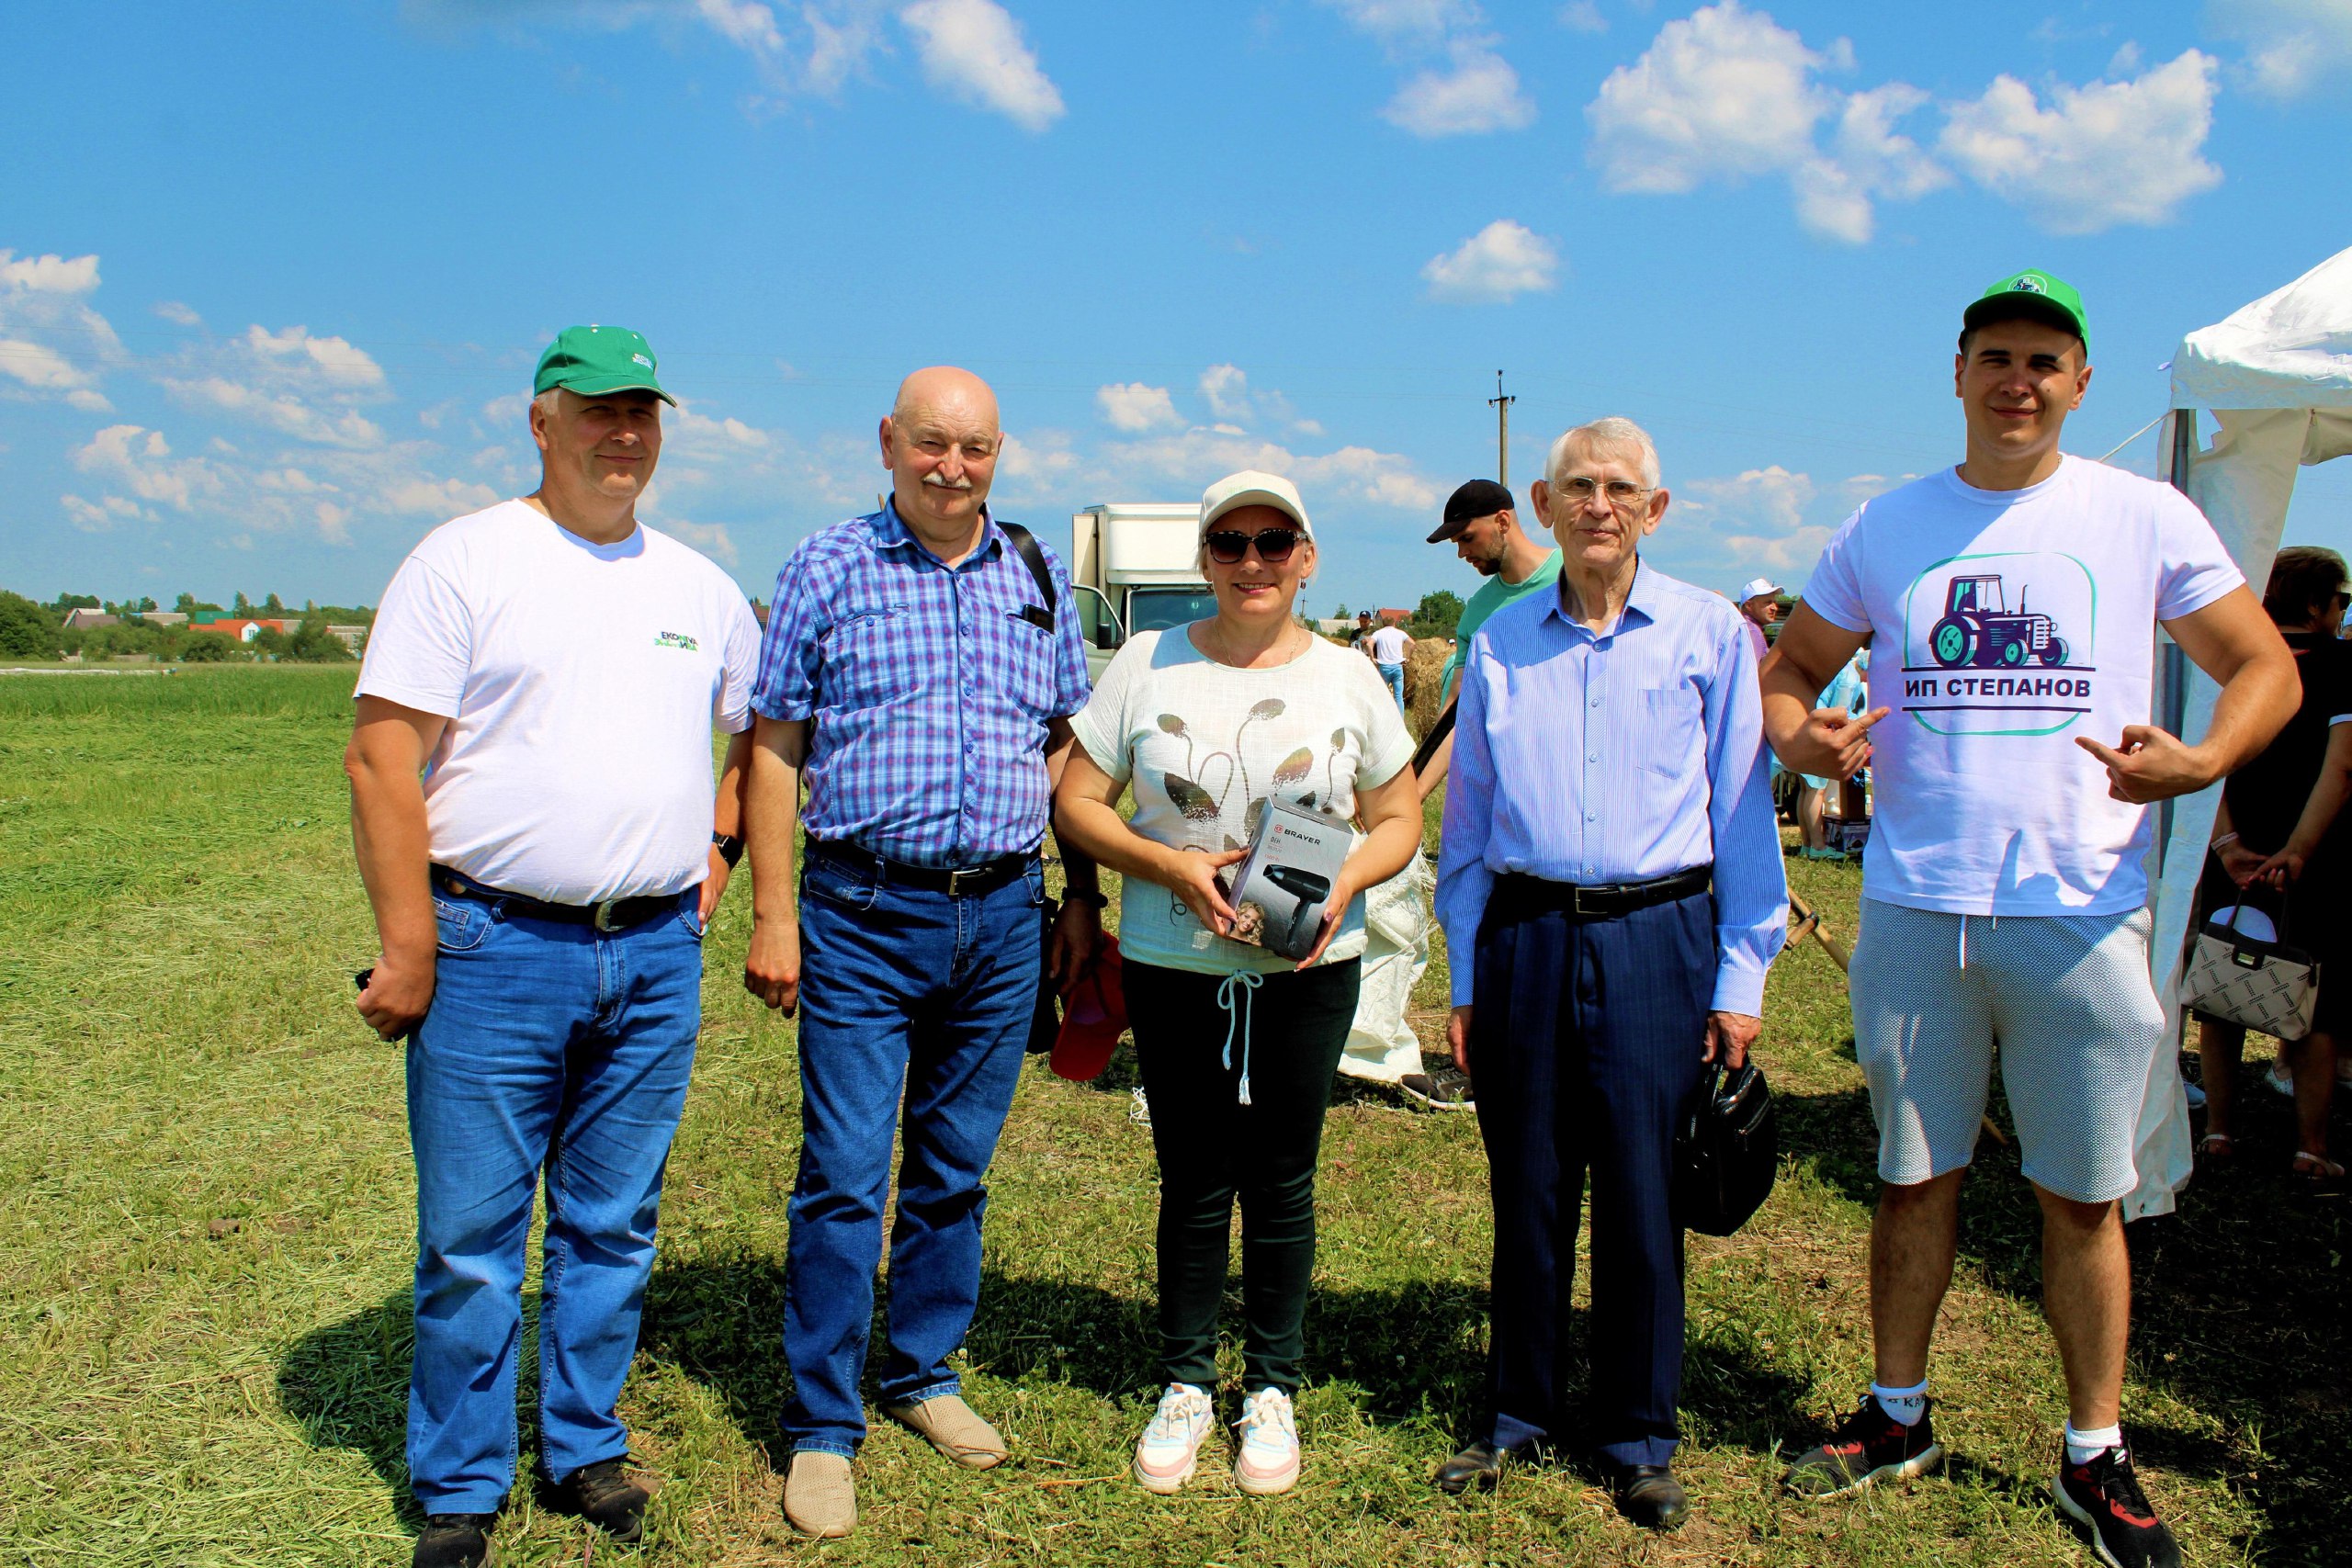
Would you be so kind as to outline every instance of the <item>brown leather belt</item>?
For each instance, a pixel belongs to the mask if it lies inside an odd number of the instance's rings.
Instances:
[[[504,912],[546,920],[585,925],[608,933],[629,929],[678,908],[682,895],[676,893],[623,897],[584,905],[560,904],[490,887],[445,866],[435,865],[430,869],[433,888],[448,896],[499,904]]]

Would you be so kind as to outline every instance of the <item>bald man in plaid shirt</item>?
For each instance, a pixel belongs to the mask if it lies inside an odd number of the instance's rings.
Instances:
[[[808,1536],[846,1536],[856,1518],[850,1462],[866,1431],[860,1399],[892,1145],[903,1093],[903,1156],[891,1238],[888,1352],[879,1388],[882,1408],[962,1466],[982,1470],[1005,1457],[1003,1440],[961,1400],[948,1359],[968,1329],[979,1282],[984,1177],[1013,1093],[1039,987],[1047,804],[1090,684],[1066,570],[1035,542],[1052,588],[1046,596],[1018,542],[985,506],[1002,439],[993,394],[968,372],[937,367],[909,376],[879,435],[894,493],[881,511],[824,529],[797,548],[779,577],[752,704],[757,720],[745,811],[755,891],[746,986],[774,1008],[800,1009],[803,1149],[790,1212],[785,1343],[797,1387],[783,1421],[793,1449],[784,1506],[792,1524]],[[1069,899],[1051,933],[1056,974],[1081,969],[1101,940],[1094,868],[1064,846]],[[794,838],[806,826],[808,861],[796,902]]]

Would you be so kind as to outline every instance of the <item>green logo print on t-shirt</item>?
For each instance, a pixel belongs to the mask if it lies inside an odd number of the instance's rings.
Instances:
[[[672,649],[691,652],[698,651],[698,645],[694,637],[686,634],[664,631],[658,634],[655,639],[655,647]]]
[[[2066,730],[2089,712],[2098,586],[2088,568],[2075,557],[2055,552],[1998,552],[1946,558],[1923,570],[1905,592],[1901,695],[1894,705],[1928,730],[1945,735],[2045,736]]]

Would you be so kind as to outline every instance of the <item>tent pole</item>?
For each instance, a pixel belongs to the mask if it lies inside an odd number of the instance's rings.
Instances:
[[[2178,738],[2185,719],[2188,662],[2183,649],[2160,629],[2155,723],[2169,733]],[[2168,421],[2169,438],[2165,454],[2166,481],[2187,495],[2196,449],[2198,417],[2194,407],[2173,410]],[[2174,822],[2174,802],[2168,798],[2160,804],[2154,871],[2160,876]]]

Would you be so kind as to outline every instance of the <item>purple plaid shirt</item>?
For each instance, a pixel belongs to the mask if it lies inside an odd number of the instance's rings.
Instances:
[[[850,841],[878,856],[922,867],[951,868],[1037,849],[1048,824],[1048,778],[1043,752],[1047,723],[1082,708],[1091,686],[1066,568],[1048,549],[1057,628],[1050,633],[1021,616],[1039,601],[1035,577],[991,517],[981,547],[953,570],[928,552],[889,506],[825,529],[798,545],[778,575],[751,706],[773,720],[814,720],[805,773],[809,794],[802,821],[812,839]]]

